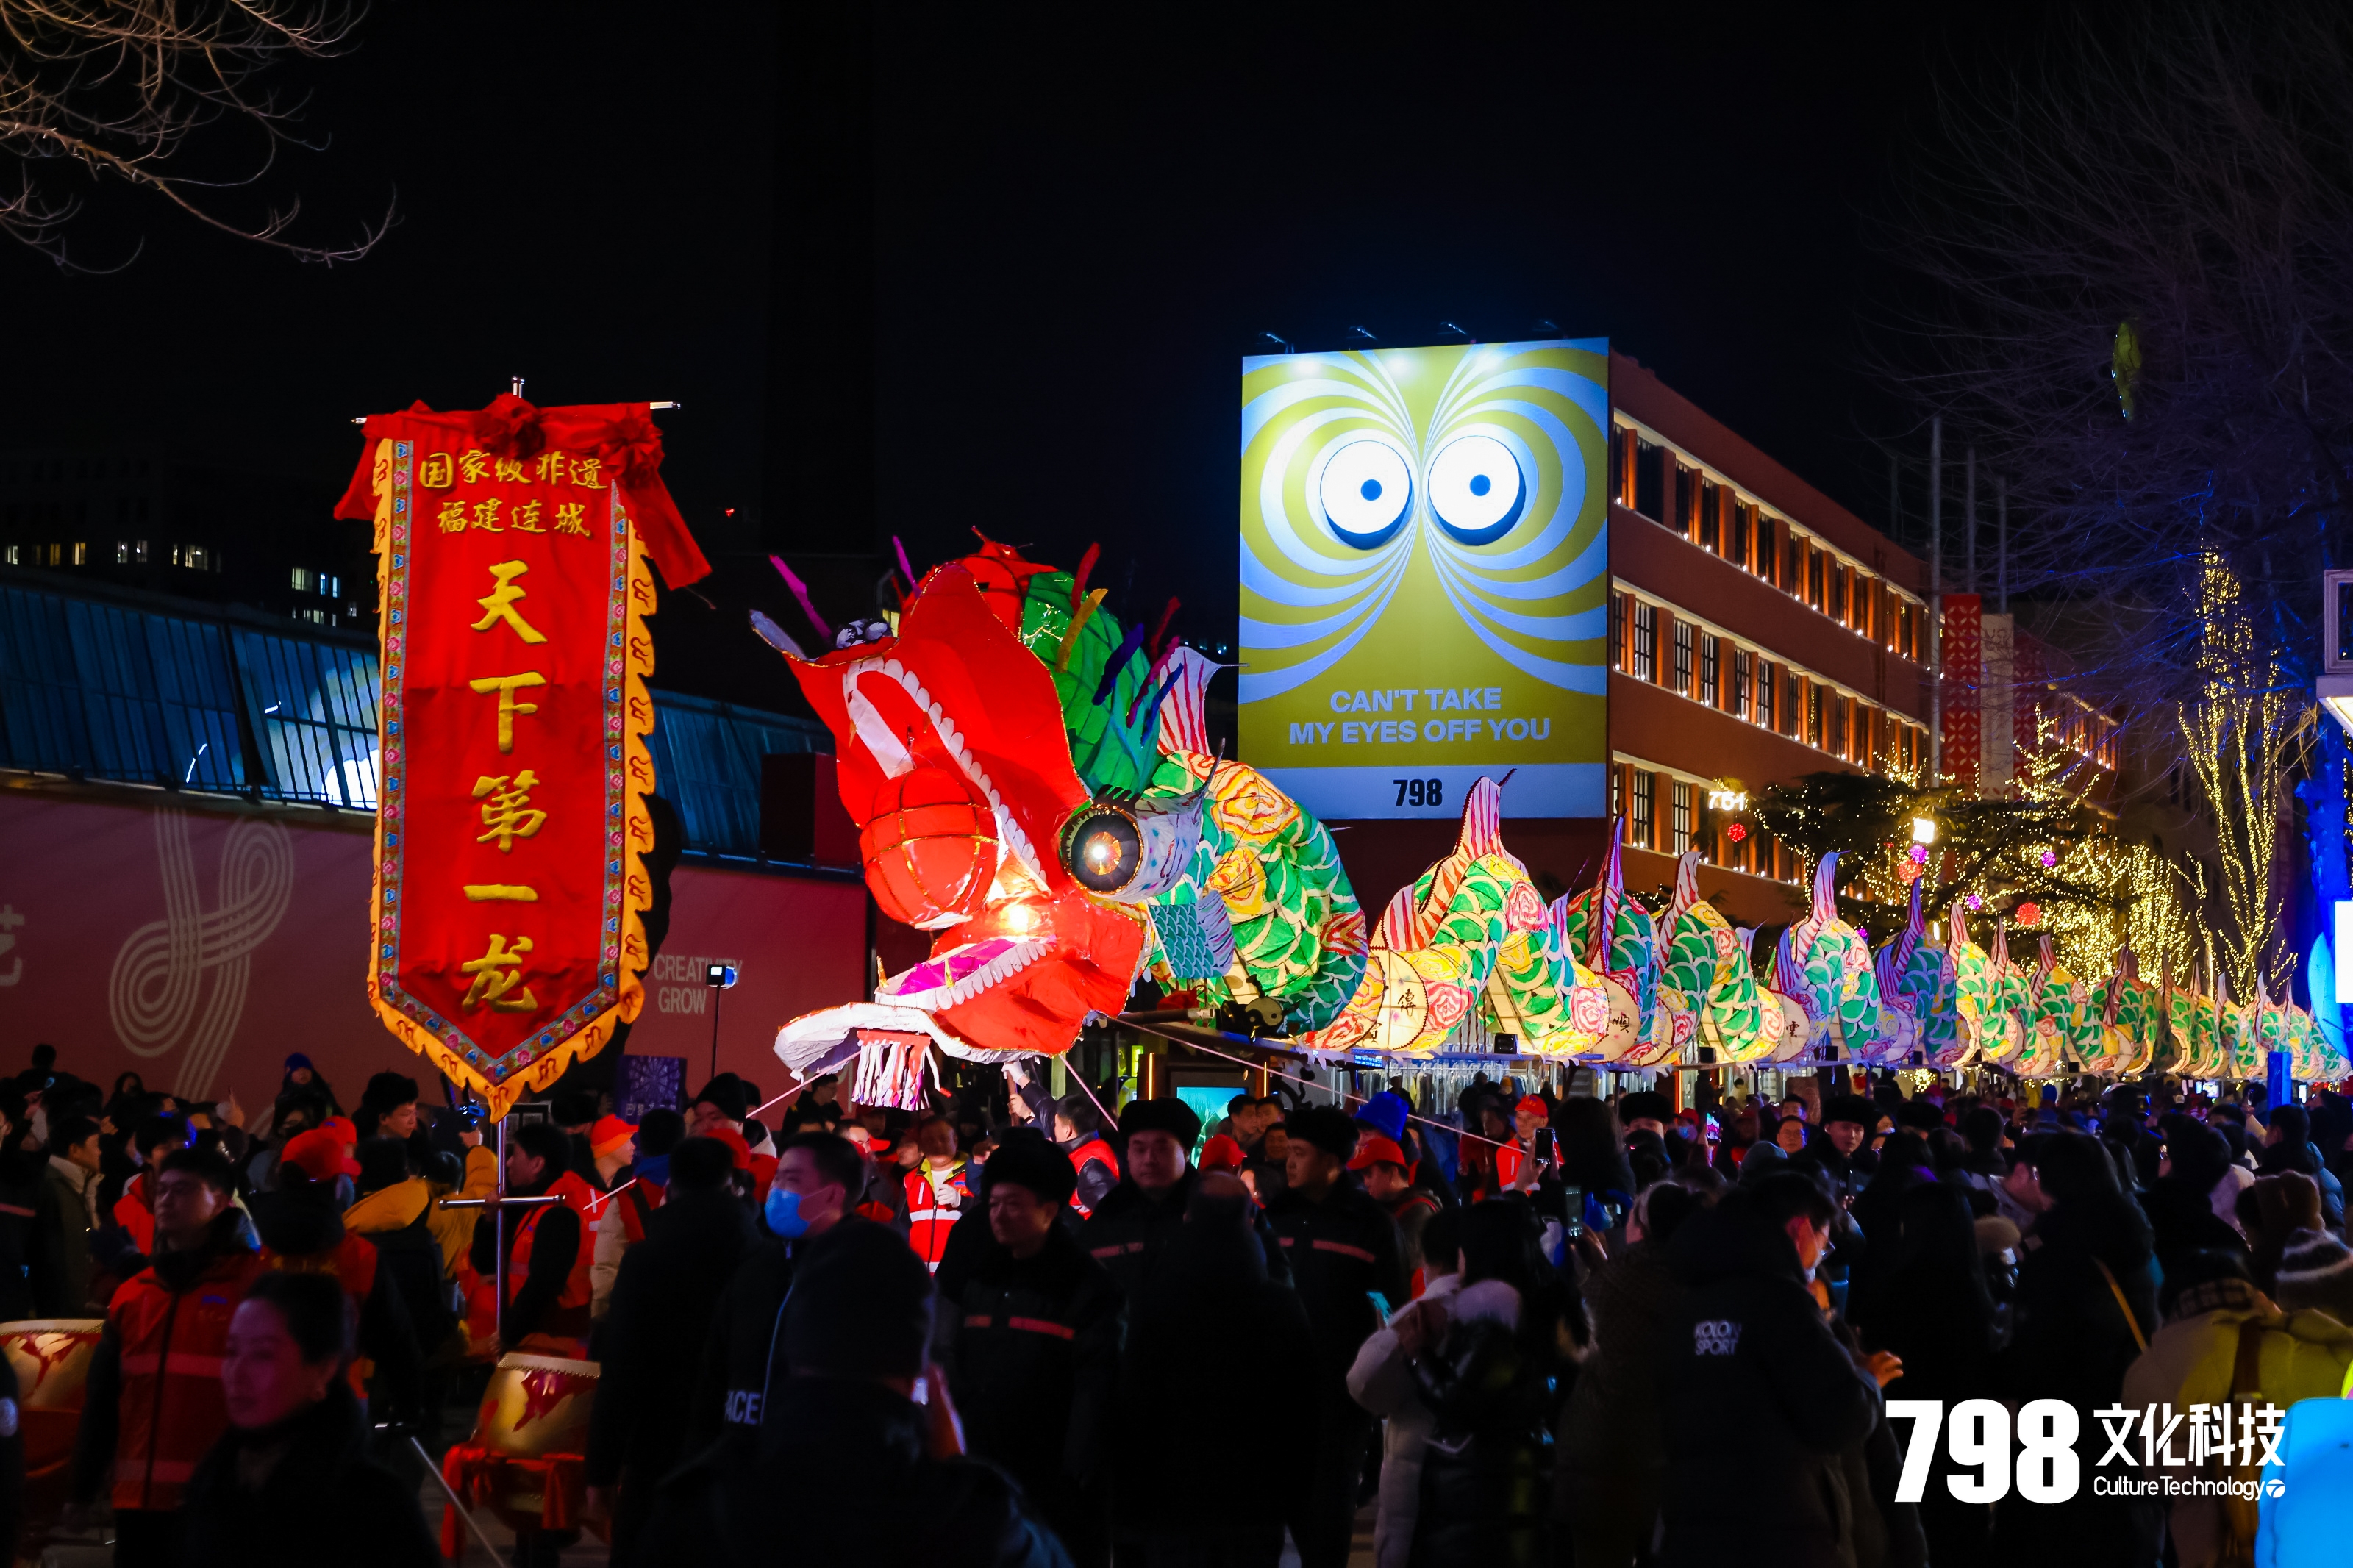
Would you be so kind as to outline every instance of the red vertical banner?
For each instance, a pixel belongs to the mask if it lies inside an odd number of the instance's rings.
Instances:
[[[572,1060],[595,1054],[641,1005],[650,883],[639,858],[653,843],[645,799],[657,786],[645,742],[654,714],[644,683],[654,664],[644,617],[656,607],[649,552],[675,586],[708,571],[659,480],[659,440],[643,404],[538,410],[511,396],[479,413],[435,414],[421,407],[366,421],[369,454],[337,514],[374,521],[381,585],[381,753],[369,985],[376,1015],[395,1035],[503,1114],[521,1095],[545,1089]]]
[[[1981,596],[1977,595],[1946,595],[1942,601],[1942,747],[1941,772],[1946,779],[1964,789],[1972,799],[1978,794],[1981,772],[1981,689],[1984,682]]]

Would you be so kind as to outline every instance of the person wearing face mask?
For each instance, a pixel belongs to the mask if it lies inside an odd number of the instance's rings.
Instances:
[[[1852,1563],[1858,1521],[1845,1472],[1845,1455],[1865,1444],[1881,1420],[1880,1388],[1835,1335],[1807,1285],[1829,1247],[1835,1205],[1813,1179],[1786,1172],[1738,1190],[1683,1222],[1669,1245],[1669,1267],[1689,1292],[1672,1306],[1662,1333],[1658,1387],[1667,1410],[1739,1411],[1739,1421],[1693,1423],[1662,1478],[1661,1563],[1669,1568],[1720,1563],[1729,1543],[1753,1535],[1755,1497],[1775,1499],[1776,1562],[1801,1564]],[[1737,1469],[1745,1485],[1726,1489],[1720,1477]]]
[[[183,1563],[235,1563],[264,1568],[293,1568],[320,1561],[322,1543],[332,1542],[333,1561],[358,1568],[429,1568],[442,1561],[412,1488],[364,1458],[361,1414],[342,1373],[351,1352],[343,1291],[323,1276],[278,1273],[257,1279],[230,1320],[218,1376],[229,1429],[195,1468],[183,1509]]]
[[[805,1253],[820,1238],[845,1226],[879,1229],[904,1248],[906,1241],[892,1228],[859,1216],[849,1206],[868,1178],[869,1161],[851,1142],[837,1134],[808,1131],[786,1139],[762,1205],[756,1231],[732,1279],[707,1342],[689,1411],[686,1452],[721,1447],[723,1463],[740,1459],[755,1446],[771,1396],[790,1370],[776,1356],[778,1327]]]
[[[591,1420],[584,1476],[592,1513],[610,1508],[612,1562],[617,1565],[641,1561],[639,1544],[659,1481],[685,1451],[688,1410],[677,1392],[691,1384],[702,1364],[716,1310],[757,1233],[754,1223],[731,1188],[732,1152],[716,1138],[689,1138],[668,1150],[666,1201],[650,1213],[643,1237],[631,1245],[619,1262],[599,1348],[602,1371]]]

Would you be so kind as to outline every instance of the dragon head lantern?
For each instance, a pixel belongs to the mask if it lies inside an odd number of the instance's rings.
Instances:
[[[934,935],[927,959],[879,984],[871,1000],[797,1018],[778,1033],[777,1054],[798,1074],[845,1059],[861,1030],[933,1043],[965,1059],[999,1060],[1065,1051],[1091,1016],[1117,1014],[1141,973],[1202,987],[1219,999],[1272,998],[1292,1027],[1320,1027],[1354,989],[1365,950],[1363,922],[1324,829],[1254,771],[1207,755],[1200,692],[1213,666],[1180,644],[1154,654],[1137,627],[1124,631],[1079,574],[1054,572],[995,544],[929,572],[906,602],[893,630],[880,624],[818,658],[788,658],[803,692],[836,738],[839,793],[858,829],[866,883],[885,915]]]

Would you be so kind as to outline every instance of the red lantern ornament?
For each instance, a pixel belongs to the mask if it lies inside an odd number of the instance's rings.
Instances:
[[[2014,912],[2019,923],[2024,927],[2031,927],[2039,924],[2042,915],[2039,903],[2029,901],[2018,905]]]
[[[878,905],[892,919],[919,929],[935,929],[977,913],[999,860],[995,824],[987,805],[973,799],[964,781],[945,769],[921,766],[886,783],[877,798],[877,813],[860,833],[860,851]]]
[[[1734,822],[1725,828],[1725,836],[1728,841],[1736,844],[1744,841],[1748,836],[1747,829],[1744,824]]]

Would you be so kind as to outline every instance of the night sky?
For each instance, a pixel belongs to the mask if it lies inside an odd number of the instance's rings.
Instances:
[[[351,57],[303,70],[326,151],[289,154],[267,191],[302,196],[310,237],[342,239],[396,195],[400,223],[369,258],[323,269],[206,232],[155,203],[100,191],[75,245],[101,264],[144,247],[120,274],[76,277],[0,243],[0,294],[8,303],[0,447],[162,444],[317,480],[322,521],[359,451],[350,416],[406,405],[480,405],[521,374],[534,402],[670,398],[667,479],[722,571],[706,591],[727,613],[672,602],[668,634],[697,616],[715,640],[661,680],[789,706],[773,666],[746,638],[741,683],[714,665],[749,601],[803,628],[759,552],[866,551],[899,533],[920,568],[985,531],[1063,565],[1100,539],[1114,608],[1146,614],[1177,593],[1194,641],[1231,635],[1238,360],[1271,331],[1303,348],[1446,342],[1445,321],[1484,341],[1548,333],[1601,336],[1871,521],[1884,517],[1884,438],[1909,416],[1860,372],[1861,310],[1898,286],[1893,268],[1862,242],[1926,94],[1931,55],[1955,46],[1909,18],[1668,5],[1454,8],[1316,5],[1128,15],[882,6],[872,47],[871,172],[803,128],[857,96],[828,79],[796,11],[711,0],[690,5],[381,3]],[[873,417],[810,418],[838,394],[862,405],[853,342],[871,313]]]

